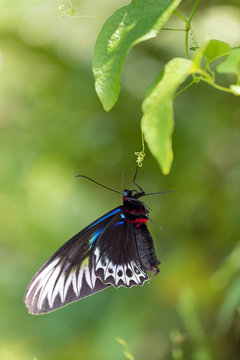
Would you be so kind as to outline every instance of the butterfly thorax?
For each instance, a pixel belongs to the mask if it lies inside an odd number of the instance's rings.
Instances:
[[[131,223],[135,225],[136,229],[137,228],[146,223],[149,219],[148,215],[148,211],[145,206],[143,202],[139,200],[139,196],[140,197],[144,195],[144,193],[139,193],[135,191],[128,190],[124,190],[123,193],[123,207],[124,213],[126,220],[127,223]]]

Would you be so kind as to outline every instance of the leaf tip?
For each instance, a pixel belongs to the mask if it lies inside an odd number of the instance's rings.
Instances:
[[[162,171],[164,175],[168,175],[170,171],[170,167],[164,167],[163,166]]]

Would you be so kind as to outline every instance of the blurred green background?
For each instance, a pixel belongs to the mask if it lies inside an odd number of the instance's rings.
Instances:
[[[75,174],[84,174],[116,189],[121,189],[121,178],[124,171],[125,187],[131,187],[135,166],[134,151],[141,151],[141,135],[140,131],[141,105],[147,85],[151,84],[165,62],[175,56],[184,56],[184,33],[163,31],[157,38],[134,47],[129,55],[122,76],[122,89],[119,101],[112,111],[105,113],[95,93],[91,65],[94,43],[103,22],[120,6],[125,5],[126,1],[92,0],[74,1],[72,5],[77,14],[98,16],[94,18],[61,17],[58,11],[58,2],[43,0],[0,0],[0,182],[0,360],[7,360],[120,360],[125,358],[122,346],[116,341],[116,337],[124,338],[136,360],[186,359],[203,360],[237,360],[240,356],[240,222],[239,214],[240,191],[240,98],[218,91],[205,84],[194,85],[175,100],[174,164],[170,175],[163,176],[156,162],[147,149],[144,165],[138,176],[138,183],[148,192],[176,190],[178,194],[166,194],[148,198],[146,202],[152,209],[151,218],[168,231],[161,230],[149,223],[155,244],[157,256],[161,261],[161,273],[143,287],[118,290],[111,288],[48,315],[37,317],[28,314],[22,301],[23,295],[30,279],[47,258],[68,239],[96,218],[121,203],[121,197],[83,179],[74,178]],[[240,46],[240,1],[202,1],[192,24],[199,44],[207,37],[229,42],[231,46]],[[181,12],[189,14],[193,2],[184,1]],[[178,17],[173,17],[167,26],[181,26]],[[226,85],[229,79],[220,75],[217,81]],[[60,2],[68,7],[69,2]]]

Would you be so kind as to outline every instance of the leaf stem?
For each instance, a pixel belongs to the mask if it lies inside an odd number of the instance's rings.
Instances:
[[[217,89],[221,91],[227,92],[235,95],[234,91],[232,89],[216,84],[213,78],[205,71],[201,69],[199,69],[194,73],[200,75],[199,81],[201,80],[207,83]]]
[[[200,79],[206,82],[210,85],[219,90],[230,93],[235,95],[234,91],[232,91],[232,89],[224,87],[215,83],[214,81],[210,81],[206,78],[205,79],[204,77]]]
[[[180,13],[176,11],[172,12],[177,16],[181,18],[184,22],[188,23],[187,17],[186,19],[181,13]]]
[[[175,31],[187,31],[184,29],[170,28],[163,27],[162,30]]]
[[[186,24],[186,28],[185,32],[186,30],[185,39],[185,47],[186,55],[187,59],[191,59],[190,58],[188,47],[188,36],[190,28],[190,24]]]
[[[196,81],[193,79],[192,81],[177,93],[175,94],[174,98],[175,98],[183,92],[188,88],[193,85]]]
[[[191,23],[193,16],[200,1],[201,0],[197,0],[194,6],[190,15],[188,19],[189,25]]]
[[[194,6],[188,19],[187,20],[186,27],[185,44],[186,55],[188,59],[190,59],[188,47],[189,31],[191,28],[191,23],[193,16],[200,1],[201,0],[197,0]]]
[[[185,35],[185,47],[186,55],[187,59],[190,59],[189,51],[188,47],[189,37],[189,31],[191,28],[191,23],[193,16],[200,1],[201,0],[197,0],[194,6],[188,19],[181,14],[175,11],[174,10],[174,14],[181,18],[186,24],[185,29],[186,34]]]

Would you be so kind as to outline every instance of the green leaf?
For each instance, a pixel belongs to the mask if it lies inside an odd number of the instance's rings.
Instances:
[[[207,40],[201,47],[199,47],[195,54],[193,58],[193,66],[192,70],[193,72],[197,71],[196,72],[200,69],[201,69],[201,62],[203,58],[203,56],[205,52],[208,47],[211,40]]]
[[[174,126],[173,105],[173,99],[175,91],[191,72],[192,65],[193,65],[192,61],[182,58],[174,58],[168,63],[166,65],[158,83],[151,89],[144,101],[142,107],[144,115],[142,119],[142,129],[144,133],[145,139],[148,144],[150,150],[156,158],[160,165],[164,174],[168,174],[170,170],[173,158],[172,145],[172,134]]]
[[[233,48],[229,54],[229,55],[225,61],[218,65],[217,70],[220,73],[239,73],[240,59],[240,48]]]
[[[112,108],[117,100],[121,88],[120,81],[120,77],[122,68],[127,55],[130,49],[138,43],[157,36],[159,31],[182,0],[133,0],[129,5],[119,9],[105,22],[98,36],[95,46],[93,65],[93,71],[95,79],[95,85],[96,91],[105,110],[108,111]]]
[[[221,41],[212,39],[213,40],[207,40],[202,46],[198,48],[193,59],[193,71],[197,71],[202,68],[201,67],[201,63],[204,56],[208,64],[214,60],[219,57],[228,55],[231,51],[231,47],[226,43]]]
[[[207,61],[208,64],[217,58],[228,55],[230,53],[231,49],[231,48],[228,43],[221,41],[212,39],[212,40],[209,41],[207,46],[203,54],[205,57]]]

